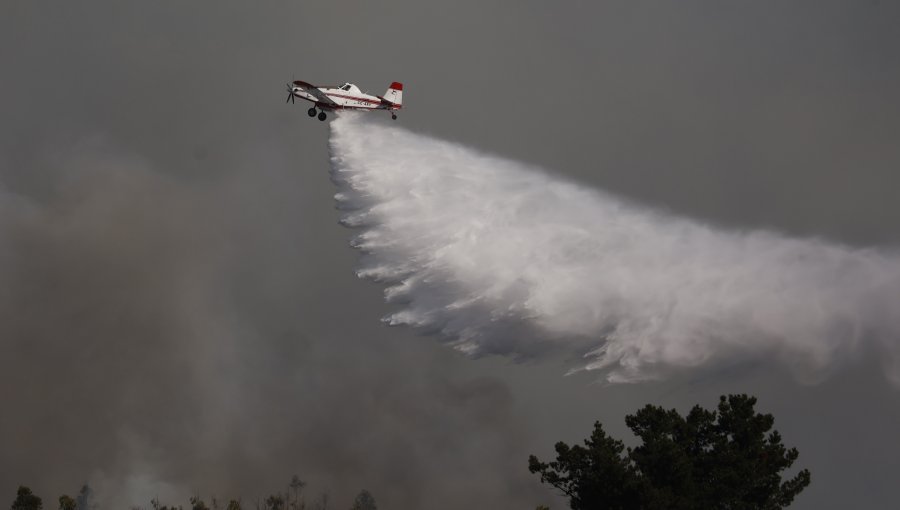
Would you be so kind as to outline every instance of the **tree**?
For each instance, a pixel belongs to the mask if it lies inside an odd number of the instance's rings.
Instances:
[[[529,457],[529,470],[540,475],[542,482],[550,484],[569,497],[571,509],[690,509],[697,508],[747,510],[785,508],[810,482],[810,473],[805,469],[782,483],[782,472],[791,467],[799,454],[796,448],[786,449],[778,431],[771,431],[774,421],[773,415],[755,413],[756,398],[745,395],[721,396],[717,410],[708,411],[696,405],[684,418],[677,411],[649,405],[625,418],[625,423],[642,442],[638,447],[625,449],[623,443],[608,436],[598,421],[584,446],[569,446],[562,442],[556,444],[557,459],[553,462],[541,462],[533,455]]]
[[[93,490],[86,484],[84,484],[76,497],[76,506],[77,510],[94,510],[95,505],[92,502],[93,494]]]
[[[350,510],[377,510],[377,506],[374,498],[370,492],[364,489],[359,492],[359,493],[356,497],[353,505]]]
[[[190,497],[189,501],[191,505],[191,510],[209,510],[209,508],[203,500],[198,495]]]
[[[285,504],[285,499],[279,494],[275,494],[269,496],[265,501],[265,506],[266,510],[284,510]]]
[[[305,508],[305,504],[301,500],[301,492],[307,483],[300,479],[298,475],[294,474],[289,484],[290,491],[288,495],[288,505],[289,509],[298,510]],[[293,494],[293,500],[290,499],[291,491]]]
[[[42,510],[42,499],[32,493],[31,489],[25,486],[19,486],[17,492],[16,498],[11,506],[11,510]]]
[[[59,504],[59,510],[76,510],[76,500],[67,495],[63,495],[58,498]]]

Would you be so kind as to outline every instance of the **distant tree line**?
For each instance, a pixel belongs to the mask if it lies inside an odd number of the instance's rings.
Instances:
[[[67,495],[63,495],[58,498],[59,506],[59,510],[97,510],[97,506],[93,500],[93,492],[89,486],[84,484],[74,499]],[[11,506],[11,510],[43,510],[43,499],[34,494],[28,486],[19,486],[16,497]]]
[[[306,484],[295,474],[284,492],[277,492],[264,498],[259,498],[251,505],[246,504],[240,499],[231,499],[226,503],[213,496],[208,502],[198,495],[190,496],[188,507],[162,504],[157,497],[150,500],[150,509],[155,510],[329,510],[329,497],[326,491],[307,504],[303,490]],[[64,494],[58,498],[58,510],[99,510],[99,505],[94,501],[92,488],[85,484],[74,498]],[[19,486],[16,497],[11,506],[11,510],[44,510],[42,498],[34,494],[28,486]],[[377,510],[375,499],[369,491],[361,489],[349,510]],[[146,507],[134,506],[130,510],[147,510]]]
[[[797,449],[784,447],[780,434],[773,429],[774,416],[755,412],[756,397],[741,394],[722,396],[716,409],[706,410],[697,405],[685,416],[672,409],[649,405],[625,417],[626,424],[641,442],[638,446],[626,448],[623,442],[607,435],[599,421],[583,446],[559,442],[555,445],[556,461],[544,462],[533,455],[528,460],[528,469],[568,498],[570,507],[575,510],[682,510],[705,509],[740,510],[777,510],[788,506],[810,484],[810,472],[804,468],[785,481],[783,475],[799,457]],[[189,498],[188,510],[329,510],[329,496],[325,492],[308,505],[304,498],[305,482],[295,475],[283,492],[277,492],[246,506],[241,499],[231,499],[226,504],[213,497],[207,502],[198,495]],[[59,497],[59,510],[98,510],[89,487],[85,484],[74,499],[66,494]],[[27,487],[20,486],[10,510],[43,510],[42,500]],[[377,510],[375,499],[367,490],[361,490],[349,510]],[[150,501],[151,510],[187,510],[181,506],[167,506],[155,498]],[[538,506],[536,510],[550,510],[545,506]],[[130,510],[148,510],[138,506]]]

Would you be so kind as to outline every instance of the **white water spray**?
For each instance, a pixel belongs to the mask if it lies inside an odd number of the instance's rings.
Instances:
[[[810,239],[792,239],[764,231],[730,232],[652,211],[599,191],[586,189],[522,164],[485,155],[459,145],[429,138],[352,115],[342,115],[331,123],[332,178],[340,189],[335,196],[345,225],[361,230],[352,243],[363,252],[358,275],[387,284],[386,299],[399,308],[384,320],[436,333],[466,353],[528,356],[560,344],[586,353],[583,369],[605,369],[608,381],[619,382],[661,377],[670,370],[761,356],[775,357],[789,364],[800,377],[813,378],[869,344],[885,354],[887,376],[900,384],[900,256],[874,249],[857,249]]]

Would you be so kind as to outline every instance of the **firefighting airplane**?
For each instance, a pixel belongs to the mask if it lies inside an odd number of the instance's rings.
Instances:
[[[375,96],[364,93],[355,85],[349,82],[339,86],[317,86],[297,80],[287,85],[289,95],[286,101],[294,103],[295,96],[315,103],[307,112],[310,117],[317,116],[320,121],[327,120],[325,110],[352,109],[361,110],[391,110],[392,120],[397,118],[395,111],[401,109],[403,84],[398,82],[393,82],[383,96]],[[317,106],[321,111],[317,113]]]

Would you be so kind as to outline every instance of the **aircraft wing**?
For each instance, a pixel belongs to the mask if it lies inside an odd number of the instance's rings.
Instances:
[[[337,105],[334,101],[326,95],[317,87],[306,82],[297,80],[292,83],[296,86],[301,88],[305,92],[315,97],[317,101],[326,105]]]

